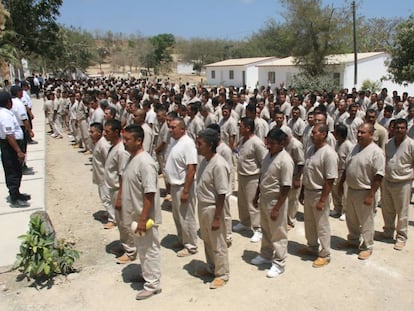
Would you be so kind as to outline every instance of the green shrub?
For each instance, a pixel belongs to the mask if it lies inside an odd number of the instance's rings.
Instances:
[[[361,86],[361,90],[367,91],[368,90],[372,92],[379,92],[382,86],[381,82],[379,81],[372,81],[368,79],[363,81]]]
[[[20,246],[20,252],[17,257],[14,267],[24,274],[27,278],[31,278],[36,280],[43,279],[49,279],[58,274],[68,274],[75,271],[73,267],[75,260],[79,258],[79,252],[73,249],[71,245],[62,240],[56,242],[54,232],[48,233],[46,229],[46,223],[37,215],[30,218],[29,231],[24,235],[18,237],[23,240]]]
[[[321,92],[325,91],[330,92],[339,89],[339,85],[332,77],[332,75],[328,74],[318,76],[314,77],[309,75],[305,73],[298,73],[300,74],[294,75],[290,83],[290,87],[294,87],[298,92],[298,93],[302,94],[306,91],[316,91]]]

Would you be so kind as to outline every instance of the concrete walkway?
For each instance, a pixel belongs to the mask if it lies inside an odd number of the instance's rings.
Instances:
[[[45,210],[45,165],[46,151],[45,128],[45,119],[43,111],[43,100],[38,100],[32,97],[33,105],[33,113],[36,119],[33,119],[33,127],[35,135],[35,140],[39,143],[35,145],[28,145],[27,160],[27,165],[33,168],[34,174],[23,176],[20,192],[31,194],[30,207],[26,208],[12,208],[7,200],[9,195],[5,182],[3,167],[4,166],[0,165],[0,232],[0,267],[10,266],[14,264],[21,242],[17,237],[27,232],[30,215],[35,211],[41,210]],[[6,270],[1,267],[0,271]]]

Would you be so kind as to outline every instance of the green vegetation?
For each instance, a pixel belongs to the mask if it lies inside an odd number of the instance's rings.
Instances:
[[[54,232],[48,233],[46,229],[46,224],[38,214],[30,218],[29,230],[26,234],[19,237],[22,241],[20,248],[20,252],[17,256],[17,259],[14,267],[24,274],[27,278],[39,281],[47,280],[52,278],[58,274],[66,275],[75,271],[73,267],[75,260],[79,258],[79,253],[63,240],[55,241]]]
[[[391,46],[390,51],[392,59],[389,65],[389,71],[391,74],[393,79],[398,83],[410,83],[414,82],[414,16],[411,15],[407,20],[401,22],[397,27],[396,32],[394,36],[394,44]]]
[[[263,27],[248,37],[241,40],[212,39],[200,38],[183,39],[167,33],[145,38],[140,33],[130,34],[97,31],[93,33],[77,28],[58,25],[56,21],[63,0],[1,0],[0,13],[0,62],[18,63],[22,57],[28,58],[33,71],[58,71],[70,65],[84,69],[95,64],[112,63],[111,70],[116,72],[144,68],[149,72],[166,72],[170,70],[173,54],[177,54],[180,60],[192,63],[197,71],[207,64],[231,58],[273,56],[278,57],[295,56],[297,63],[301,65],[304,73],[311,77],[325,74],[325,55],[332,54],[353,52],[352,25],[352,13],[350,1],[345,1],[343,6],[324,5],[322,0],[278,0],[283,7],[280,15],[263,23]],[[413,56],[413,16],[406,20],[379,18],[367,19],[357,15],[357,32],[358,52],[390,51],[394,59],[390,65],[390,72],[393,79],[400,83],[414,81]]]

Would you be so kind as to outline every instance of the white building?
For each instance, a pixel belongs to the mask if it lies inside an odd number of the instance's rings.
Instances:
[[[400,94],[404,91],[414,95],[414,85],[410,84],[406,86],[397,84],[389,80],[380,81],[388,74],[386,64],[390,56],[384,52],[373,52],[371,53],[358,53],[357,80],[356,86],[354,83],[354,53],[346,54],[331,55],[327,57],[327,71],[332,75],[332,79],[338,82],[341,87],[350,89],[354,87],[359,90],[365,80],[369,80],[373,82],[380,82],[382,86],[387,88],[389,93],[395,90]],[[259,85],[275,87],[279,87],[281,83],[284,83],[285,87],[289,86],[294,75],[300,73],[300,66],[296,65],[292,56],[287,58],[277,59],[261,63],[256,65],[258,67]]]
[[[259,65],[265,62],[269,62],[278,59],[274,57],[259,57],[257,58],[252,58],[230,59],[206,65],[206,76],[208,85],[223,86],[230,86],[241,87],[245,85],[250,89],[254,89],[259,84],[258,65]]]
[[[195,72],[193,69],[194,65],[192,63],[184,62],[177,62],[176,69],[177,74],[185,74],[189,75],[190,74],[194,74]]]

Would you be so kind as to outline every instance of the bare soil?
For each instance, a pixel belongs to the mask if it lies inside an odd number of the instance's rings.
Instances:
[[[136,310],[215,310],[414,310],[414,286],[413,243],[409,240],[406,248],[400,252],[393,250],[393,244],[377,241],[372,257],[366,261],[358,260],[355,252],[341,250],[336,246],[346,238],[346,223],[332,218],[332,261],[328,266],[318,269],[312,268],[312,258],[299,256],[297,250],[306,244],[302,221],[290,232],[286,272],[276,279],[266,278],[265,267],[255,267],[248,262],[259,253],[260,245],[251,243],[248,237],[234,233],[233,245],[230,249],[230,281],[223,289],[209,290],[208,285],[209,279],[201,279],[194,276],[194,270],[205,261],[202,240],[199,241],[199,253],[190,257],[178,258],[171,246],[175,241],[175,230],[171,213],[166,207],[163,211],[163,224],[160,230],[162,242],[162,293],[145,301],[135,301],[135,294],[143,285],[135,280],[140,269],[138,260],[126,266],[115,264],[115,255],[108,251],[109,247],[117,243],[118,229],[104,230],[99,220],[102,210],[96,186],[92,184],[90,159],[70,146],[68,139],[57,140],[47,137],[47,180],[46,185],[47,209],[59,237],[71,240],[82,255],[76,265],[81,271],[65,277],[57,277],[54,284],[48,288],[36,289],[26,279],[20,280],[18,271],[1,274],[0,279],[4,290],[0,294],[0,310],[42,311],[55,310]],[[376,216],[376,228],[381,231],[382,223],[381,209]],[[235,198],[232,202],[233,217],[238,218]],[[414,236],[412,216],[409,228],[409,236]]]

